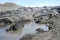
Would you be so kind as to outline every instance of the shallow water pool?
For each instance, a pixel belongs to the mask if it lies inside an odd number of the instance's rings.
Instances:
[[[47,26],[44,24],[37,24],[33,22],[30,22],[26,24],[25,23],[24,28],[21,29],[17,31],[12,32],[14,31],[10,32],[8,32],[4,31],[8,28],[8,26],[0,28],[0,40],[18,40],[26,34],[35,34],[37,32],[35,30],[38,28],[40,28],[46,31],[48,30],[48,26]]]

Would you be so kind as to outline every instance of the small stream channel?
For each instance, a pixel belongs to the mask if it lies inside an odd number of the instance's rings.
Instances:
[[[34,34],[38,31],[36,31],[37,28],[41,28],[46,31],[48,31],[48,26],[47,26],[44,24],[37,24],[33,22],[30,22],[26,24],[23,26],[25,27],[15,32],[8,32],[4,31],[10,26],[5,26],[0,28],[0,40],[18,40],[26,34]]]

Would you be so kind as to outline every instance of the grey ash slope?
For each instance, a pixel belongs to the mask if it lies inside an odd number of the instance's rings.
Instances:
[[[59,14],[55,9],[52,9],[52,7],[28,7],[18,6],[17,4],[13,3],[6,3],[4,4],[0,4],[0,18],[7,18],[13,21],[20,20],[21,18],[24,19],[34,20],[34,17],[37,17],[42,15],[46,15],[48,18],[49,14],[52,14],[53,16]]]

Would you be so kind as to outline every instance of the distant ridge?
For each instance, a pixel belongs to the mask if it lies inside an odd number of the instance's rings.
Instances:
[[[11,10],[15,10],[19,8],[19,7],[23,7],[21,6],[20,6],[14,3],[11,2],[7,3],[9,2],[2,4],[0,4],[0,11],[4,11]]]

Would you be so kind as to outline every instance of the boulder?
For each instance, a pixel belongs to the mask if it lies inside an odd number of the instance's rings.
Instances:
[[[24,27],[24,24],[18,23],[17,21],[17,23],[10,25],[12,26],[8,29],[5,30],[7,31],[16,31],[21,28]]]
[[[11,20],[5,19],[0,19],[0,24],[6,25],[7,24],[11,24],[13,22]]]

